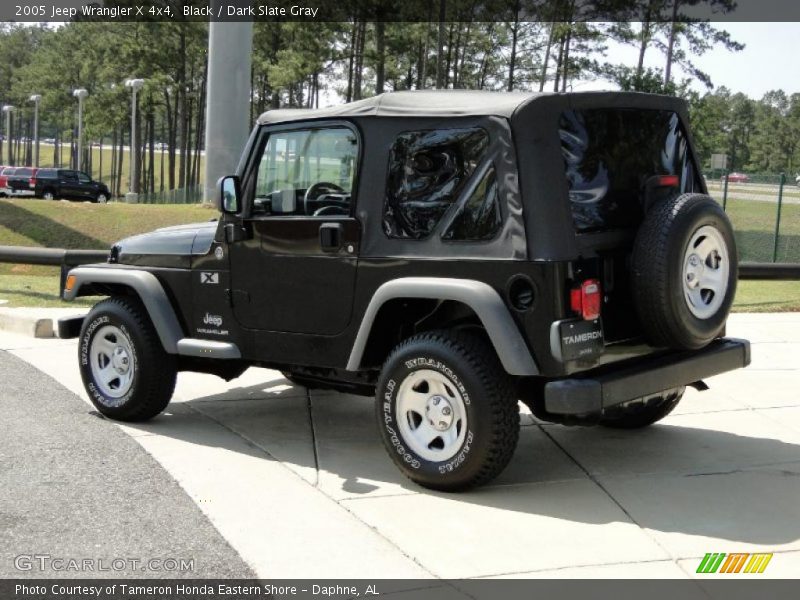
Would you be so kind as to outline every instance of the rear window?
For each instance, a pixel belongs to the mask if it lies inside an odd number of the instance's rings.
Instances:
[[[638,227],[642,217],[646,198],[646,183],[655,176],[674,175],[679,176],[679,186],[665,190],[669,194],[678,194],[700,188],[691,158],[685,133],[677,114],[670,111],[631,109],[589,109],[563,112],[560,121],[561,146],[569,189],[569,196],[575,229],[581,233]]]
[[[32,169],[30,168],[18,168],[14,173],[15,176],[24,177],[30,177],[33,173]]]
[[[7,168],[3,169],[2,174],[4,176],[12,175],[16,169],[12,167],[13,168]]]

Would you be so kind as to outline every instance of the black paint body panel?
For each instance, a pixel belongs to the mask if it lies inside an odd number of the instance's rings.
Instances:
[[[343,373],[366,308],[380,284],[402,277],[435,277],[472,279],[487,283],[498,292],[522,333],[542,376],[555,378],[625,359],[646,356],[658,350],[642,344],[626,281],[626,257],[633,242],[630,232],[577,235],[573,226],[558,130],[560,116],[563,110],[588,106],[671,109],[686,123],[686,104],[677,99],[634,94],[538,95],[509,116],[390,117],[350,116],[336,120],[302,121],[256,126],[238,166],[244,208],[240,214],[223,214],[220,222],[165,229],[125,240],[116,246],[118,262],[150,270],[163,282],[189,337],[236,342],[245,361],[271,366],[328,368]],[[456,208],[447,211],[431,235],[421,240],[390,238],[382,228],[389,150],[400,133],[437,128],[465,128],[480,127],[490,134],[485,157],[496,169],[503,225],[495,239],[478,242],[450,242],[441,237],[456,215]],[[360,148],[350,216],[250,216],[260,149],[271,131],[326,125],[351,128],[357,135]],[[550,324],[569,317],[568,293],[575,279],[598,277],[604,285],[608,306],[603,306],[604,351],[584,359],[561,362],[550,352]],[[534,300],[527,310],[514,309],[508,297],[510,283],[521,277],[530,282]],[[341,234],[341,245],[333,250],[324,248],[322,228],[332,224]],[[242,228],[244,239],[227,244],[224,233],[226,223]],[[433,304],[401,307],[420,319],[437,306]]]

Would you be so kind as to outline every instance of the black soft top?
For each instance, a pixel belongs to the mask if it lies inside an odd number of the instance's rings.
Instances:
[[[503,92],[464,90],[421,90],[384,93],[370,98],[341,105],[318,109],[304,109],[294,108],[269,110],[258,118],[258,124],[283,123],[312,119],[326,119],[360,117],[451,117],[492,116],[510,118],[521,109],[539,99],[555,100],[562,105],[580,104],[582,108],[592,104],[601,107],[660,108],[676,109],[676,103],[682,102],[672,97],[630,92],[589,92],[551,93]]]
[[[522,258],[533,260],[571,260],[580,255],[587,256],[605,247],[596,240],[598,235],[607,237],[607,247],[616,247],[621,243],[616,233],[577,235],[574,228],[558,123],[564,111],[594,109],[668,110],[677,113],[685,127],[693,156],[693,145],[688,127],[688,105],[683,99],[669,96],[631,92],[594,91],[590,92],[542,93],[447,90],[424,90],[387,93],[352,103],[321,109],[278,109],[265,112],[258,118],[258,125],[344,119],[360,123],[365,136],[375,148],[384,148],[378,140],[394,139],[402,131],[435,121],[437,126],[443,126],[442,120],[456,119],[491,129],[494,143],[494,159],[506,182],[506,199],[510,208],[505,230],[494,241],[480,244],[446,244],[434,235],[425,240],[390,239],[383,235],[365,236],[361,252],[366,256],[418,256],[426,251],[431,256],[465,257],[471,251],[485,257]],[[386,186],[387,155],[383,151],[365,153],[359,186],[366,190],[382,190]],[[382,207],[381,195],[369,193],[359,205],[359,216],[365,224],[380,218]],[[237,171],[243,174],[250,151],[248,146]],[[518,239],[527,239],[526,247],[520,248],[514,243]],[[248,144],[256,144],[257,125]],[[379,231],[379,226],[367,225],[365,229]]]

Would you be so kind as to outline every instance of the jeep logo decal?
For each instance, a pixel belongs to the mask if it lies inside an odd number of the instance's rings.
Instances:
[[[206,313],[204,318],[203,323],[207,325],[212,325],[218,327],[222,325],[223,321],[222,317],[218,315],[214,315]]]

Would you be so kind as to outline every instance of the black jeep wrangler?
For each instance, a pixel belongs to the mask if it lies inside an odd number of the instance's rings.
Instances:
[[[234,175],[219,180],[220,221],[166,228],[115,243],[107,263],[74,268],[68,276],[63,296],[107,295],[80,324],[65,321],[62,334],[79,336],[79,363],[87,392],[101,414],[127,421],[150,419],[168,406],[179,370],[210,372],[230,380],[252,365],[277,369],[296,384],[375,396],[378,428],[391,457],[407,476],[424,486],[451,491],[487,482],[507,466],[519,435],[519,399],[541,420],[635,429],[659,421],[677,405],[686,385],[704,389],[703,378],[748,365],[749,343],[722,337],[737,282],[737,255],[730,221],[706,190],[693,149],[683,100],[635,93],[532,94],[459,91],[393,93],[342,106],[318,110],[273,110],[260,116]]]

